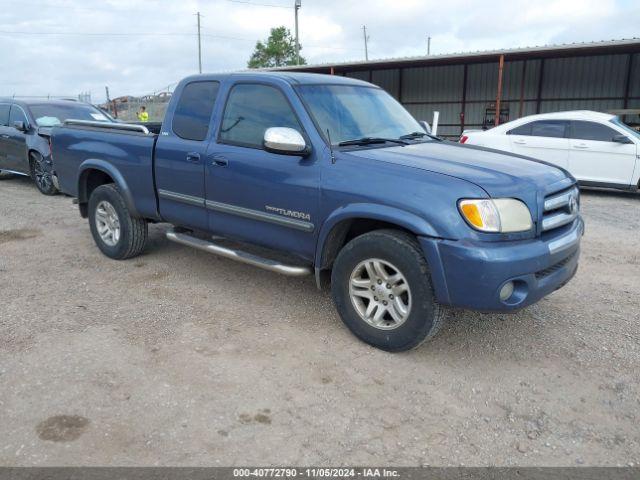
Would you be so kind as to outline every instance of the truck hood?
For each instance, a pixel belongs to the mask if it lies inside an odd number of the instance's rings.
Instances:
[[[516,197],[524,193],[549,192],[552,185],[571,178],[570,174],[564,170],[546,163],[523,156],[515,155],[481,147],[471,146],[448,142],[439,142],[434,141],[403,146],[350,151],[341,154],[392,163],[451,176],[468,181],[482,188],[492,197]]]

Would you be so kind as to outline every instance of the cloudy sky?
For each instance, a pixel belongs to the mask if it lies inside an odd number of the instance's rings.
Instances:
[[[203,70],[208,72],[225,71],[244,68],[257,40],[266,38],[271,27],[284,25],[294,30],[293,0],[0,0],[0,95],[76,95],[81,92],[91,92],[93,102],[101,102],[105,99],[104,86],[109,85],[112,97],[128,94],[141,95],[167,89],[184,76],[197,72],[196,11],[202,13],[203,53]],[[623,38],[640,37],[640,0],[447,0],[302,0],[300,19],[302,53],[310,63],[362,60],[364,56],[362,25],[366,25],[370,36],[369,54],[372,59],[426,54],[427,36],[432,36],[432,54]]]

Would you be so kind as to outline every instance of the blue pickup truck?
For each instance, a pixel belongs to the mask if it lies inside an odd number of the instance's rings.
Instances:
[[[148,132],[144,126],[71,121],[51,130],[55,173],[62,191],[77,198],[81,215],[88,218],[92,234],[102,253],[114,259],[127,259],[144,251],[149,221],[173,224],[166,235],[172,241],[287,275],[314,275],[319,288],[330,286],[335,305],[344,323],[359,339],[389,352],[411,349],[436,333],[443,320],[444,305],[486,311],[513,311],[531,304],[566,284],[577,270],[583,223],[579,213],[579,195],[575,179],[565,171],[542,162],[485,149],[446,142],[431,136],[399,103],[381,89],[368,83],[343,77],[292,73],[248,73],[201,75],[184,78],[175,91],[158,135]]]

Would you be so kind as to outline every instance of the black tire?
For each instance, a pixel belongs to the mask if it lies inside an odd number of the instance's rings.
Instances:
[[[391,352],[397,352],[409,350],[418,346],[438,332],[444,320],[444,309],[435,300],[428,265],[415,238],[408,233],[394,230],[379,230],[354,238],[340,252],[333,266],[331,288],[334,302],[343,321],[353,334],[366,343],[383,350]],[[411,292],[411,307],[405,321],[392,330],[382,330],[371,325],[362,318],[354,306],[349,292],[351,275],[360,263],[369,259],[379,259],[396,267],[405,278]]]
[[[48,196],[57,195],[58,190],[53,183],[51,171],[51,164],[45,161],[43,157],[38,153],[32,153],[29,158],[30,162],[30,174],[38,189],[43,194]]]
[[[88,216],[91,232],[95,242],[104,255],[112,259],[123,260],[137,256],[142,252],[146,244],[148,236],[148,225],[146,220],[134,217],[130,214],[125,201],[115,184],[107,184],[97,187],[91,194],[88,206]],[[101,202],[106,202],[112,206],[117,215],[120,228],[120,235],[116,245],[108,245],[98,232],[96,221],[96,211]]]

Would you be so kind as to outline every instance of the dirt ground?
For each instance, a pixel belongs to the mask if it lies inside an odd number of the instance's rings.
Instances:
[[[312,279],[291,279],[173,244],[163,238],[167,225],[152,226],[148,248],[142,257],[119,263],[106,258],[96,249],[87,226],[68,197],[43,197],[26,178],[0,179],[0,465],[396,465],[627,465],[640,463],[640,196],[603,192],[582,193],[586,229],[579,273],[569,285],[535,305],[515,315],[491,315],[452,310],[447,324],[434,340],[409,353],[388,354],[361,343],[341,324],[328,294],[318,292]]]

